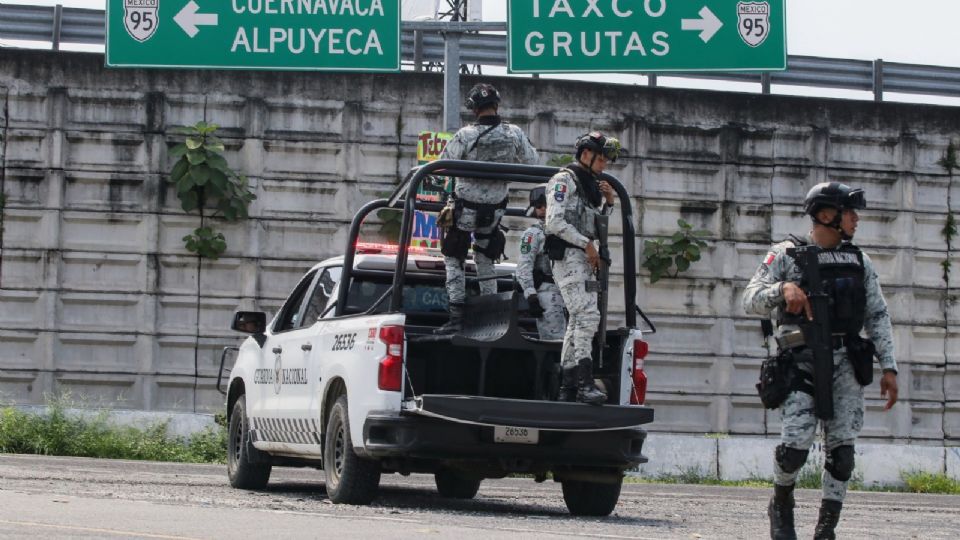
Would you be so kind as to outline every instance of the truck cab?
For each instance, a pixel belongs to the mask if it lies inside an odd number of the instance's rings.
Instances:
[[[513,279],[513,264],[497,264],[498,294],[479,296],[472,262],[467,260],[468,294],[463,332],[453,335],[433,334],[448,318],[443,257],[436,251],[409,246],[416,211],[438,211],[440,204],[417,200],[418,187],[432,175],[481,178],[530,184],[546,182],[557,168],[444,160],[414,169],[389,198],[372,201],[356,212],[343,256],[322,261],[306,272],[270,323],[261,312],[238,312],[232,328],[251,335],[240,345],[225,391],[229,426],[228,475],[234,488],[257,489],[266,486],[272,466],[309,466],[323,469],[329,498],[336,503],[368,504],[375,497],[382,473],[434,473],[439,493],[448,497],[473,498],[483,479],[522,473],[559,482],[571,514],[608,515],[617,504],[624,471],[646,461],[641,451],[647,434],[640,426],[653,420],[653,410],[643,405],[646,381],[642,368],[648,347],[636,322],[634,248],[630,202],[620,182],[606,175],[620,196],[624,238],[625,326],[603,330],[605,339],[595,341],[594,375],[609,397],[603,405],[557,402],[561,341],[539,340],[533,320],[523,316],[527,306]],[[370,215],[385,208],[403,212],[398,244],[359,242],[360,228]],[[507,215],[523,216],[523,208],[508,208]]]

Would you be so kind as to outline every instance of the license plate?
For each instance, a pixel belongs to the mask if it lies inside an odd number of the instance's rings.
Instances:
[[[517,427],[507,426],[494,426],[494,439],[496,443],[502,443],[537,444],[539,439],[539,430],[534,428]]]

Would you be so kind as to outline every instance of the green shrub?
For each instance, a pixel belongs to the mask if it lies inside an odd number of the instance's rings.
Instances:
[[[53,399],[48,402],[47,410],[41,414],[30,413],[7,407],[0,409],[0,452],[13,453],[158,461],[221,463],[226,462],[226,428],[220,424],[189,437],[172,437],[167,435],[168,422],[160,422],[143,429],[130,426],[115,426],[108,421],[108,411],[101,411],[92,418],[69,415],[63,399]]]
[[[960,494],[960,481],[941,473],[932,473],[917,471],[910,471],[901,473],[901,477],[906,485],[908,491],[916,493],[947,494]]]

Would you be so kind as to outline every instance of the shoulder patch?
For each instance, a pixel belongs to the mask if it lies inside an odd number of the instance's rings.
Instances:
[[[776,257],[776,253],[772,251],[770,251],[766,256],[763,263],[764,265],[768,266],[774,261]]]
[[[554,192],[554,196],[555,200],[559,202],[564,202],[567,190],[567,186],[563,183],[559,182],[555,185]]]
[[[529,233],[524,234],[521,240],[521,244],[520,249],[521,253],[525,254],[530,253],[534,237],[533,233]]]

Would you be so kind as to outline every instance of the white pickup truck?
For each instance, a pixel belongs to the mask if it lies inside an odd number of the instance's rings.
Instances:
[[[605,331],[605,343],[596,347],[594,377],[609,393],[606,405],[557,402],[560,343],[538,340],[532,321],[520,317],[526,304],[512,282],[513,265],[497,265],[499,294],[478,297],[475,278],[469,281],[474,293],[468,299],[463,333],[453,336],[435,336],[432,331],[447,320],[444,262],[437,254],[396,246],[357,244],[360,226],[370,213],[385,208],[404,209],[400,246],[408,246],[414,209],[437,209],[415,199],[418,186],[429,173],[540,183],[556,172],[555,168],[441,160],[414,170],[391,198],[370,202],[355,215],[344,256],[322,261],[305,274],[269,325],[263,312],[238,312],[232,328],[252,335],[241,344],[225,392],[229,425],[228,476],[234,488],[257,489],[266,486],[273,465],[323,468],[328,496],[335,503],[367,504],[375,498],[382,473],[433,473],[441,496],[472,499],[483,479],[524,472],[543,482],[549,475],[560,483],[571,514],[608,515],[617,505],[624,471],[646,461],[641,452],[646,433],[640,426],[653,420],[653,410],[643,405],[647,378],[642,369],[648,346],[636,325],[635,284],[632,217],[624,189],[613,177],[608,178],[621,195],[625,241],[626,327]],[[508,209],[509,215],[522,215],[522,209]],[[476,273],[468,260],[468,277]]]

